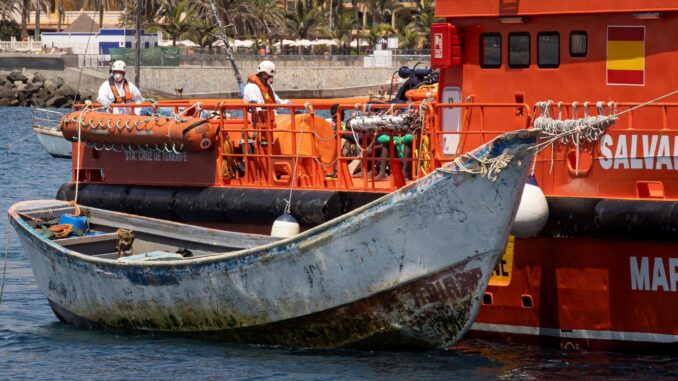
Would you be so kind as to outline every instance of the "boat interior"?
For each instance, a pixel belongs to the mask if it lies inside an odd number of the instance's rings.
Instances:
[[[122,262],[142,262],[160,260],[181,260],[233,252],[276,242],[281,238],[260,235],[223,231],[177,223],[84,207],[80,207],[80,214],[86,217],[89,226],[80,237],[72,234],[60,238],[53,237],[54,242],[65,248],[85,255]],[[49,221],[59,220],[62,215],[77,214],[75,208],[70,205],[50,208],[35,209],[28,211],[19,211],[18,216],[40,233]]]

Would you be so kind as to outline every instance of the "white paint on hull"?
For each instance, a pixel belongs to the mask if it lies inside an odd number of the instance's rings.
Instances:
[[[636,342],[659,343],[663,344],[678,343],[678,335],[654,333],[614,331],[604,330],[564,330],[552,328],[511,325],[480,323],[474,323],[471,328],[472,331],[493,332],[498,333],[556,337],[564,339],[612,340],[615,341]]]
[[[72,157],[72,143],[66,140],[60,132],[49,129],[34,128],[37,138],[50,155],[57,157]]]

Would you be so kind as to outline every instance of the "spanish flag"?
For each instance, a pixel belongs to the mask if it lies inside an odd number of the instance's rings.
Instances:
[[[645,53],[645,26],[608,26],[607,47],[607,84],[612,85],[644,85]]]

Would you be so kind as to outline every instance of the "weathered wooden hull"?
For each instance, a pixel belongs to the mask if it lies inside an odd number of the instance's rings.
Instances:
[[[10,209],[11,220],[24,246],[40,289],[47,297],[56,313],[65,321],[84,326],[128,330],[171,332],[254,343],[322,347],[351,346],[388,347],[401,346],[446,347],[458,340],[469,328],[480,306],[481,297],[495,263],[503,251],[532,156],[526,149],[534,145],[537,133],[514,133],[513,143],[505,146],[518,155],[494,182],[480,176],[459,172],[437,171],[423,179],[343,216],[291,238],[238,251],[199,258],[151,263],[124,263],[88,256],[65,248],[41,236],[18,216],[18,212],[47,207],[39,202],[18,203]],[[179,231],[187,225],[91,209],[92,221],[125,218],[169,232]],[[191,227],[216,243],[223,232]],[[51,201],[53,207],[64,206],[61,202]]]

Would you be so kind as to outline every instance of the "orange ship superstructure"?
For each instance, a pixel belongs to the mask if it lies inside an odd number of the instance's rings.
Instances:
[[[616,124],[598,137],[556,142],[543,151],[533,171],[549,202],[549,221],[536,238],[516,239],[509,247],[490,284],[473,332],[475,336],[556,343],[566,347],[631,347],[666,344],[678,342],[678,203],[678,95],[665,97],[678,91],[678,4],[674,1],[506,1],[438,0],[435,13],[447,21],[439,30],[461,41],[461,64],[442,67],[440,85],[443,100],[447,91],[471,102],[503,103],[552,101],[549,111],[554,119],[576,119],[610,112],[610,105],[619,116]],[[455,56],[453,44],[438,46],[439,59]],[[471,124],[469,130],[481,127]]]
[[[64,185],[57,196],[92,206],[246,232],[269,233],[274,219],[285,211],[295,216],[303,229],[316,226],[401,187],[504,132],[534,126],[542,128],[545,137],[532,172],[545,197],[543,223],[511,239],[486,292],[472,334],[477,337],[502,338],[578,348],[607,348],[675,345],[678,341],[678,71],[678,4],[670,0],[580,1],[508,1],[438,0],[435,13],[445,21],[432,27],[432,64],[440,70],[437,97],[423,92],[424,99],[402,104],[368,104],[364,99],[296,100],[288,105],[248,105],[239,100],[182,100],[151,103],[152,116],[120,118],[92,105],[71,114],[63,123],[64,132],[85,144],[74,143],[73,183]],[[165,117],[157,110],[171,110]]]

